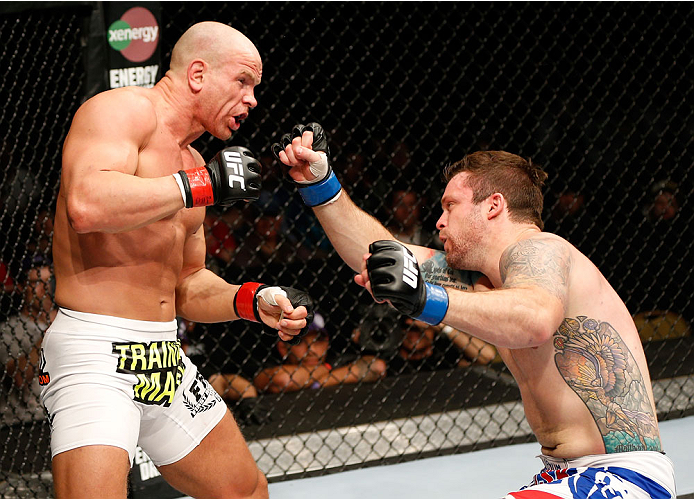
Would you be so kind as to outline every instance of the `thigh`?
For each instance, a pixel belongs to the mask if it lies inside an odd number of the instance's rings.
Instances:
[[[132,387],[136,377],[115,372],[116,359],[112,354],[111,342],[102,338],[81,338],[77,335],[51,331],[44,337],[44,364],[42,368],[47,379],[42,390],[42,401],[47,412],[51,428],[51,451],[52,457],[84,446],[109,446],[118,447],[126,451],[132,460],[138,437],[141,413],[132,396]]]
[[[127,480],[130,468],[130,461],[127,451],[118,447],[101,445],[89,445],[62,452],[53,457],[52,471],[55,495],[56,499],[92,499],[96,497],[103,499],[127,499]]]
[[[142,415],[138,443],[156,466],[168,465],[179,461],[193,451],[218,424],[229,410],[220,396],[186,356],[182,355],[182,361],[184,366],[182,379],[173,396],[171,403],[167,405],[141,405]]]
[[[223,418],[192,452],[173,464],[159,466],[158,468],[164,478],[176,489],[197,499],[218,498],[268,498],[267,480],[257,466],[249,449],[231,413],[227,410]]]

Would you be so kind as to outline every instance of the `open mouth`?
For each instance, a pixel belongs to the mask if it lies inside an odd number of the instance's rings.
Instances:
[[[243,113],[238,115],[232,116],[230,120],[229,121],[228,127],[232,132],[238,130],[243,122],[247,117],[248,115],[247,113]]]

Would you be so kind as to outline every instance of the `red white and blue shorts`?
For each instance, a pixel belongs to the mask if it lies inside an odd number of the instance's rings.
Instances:
[[[132,464],[137,444],[145,451],[157,466],[174,463],[189,454],[220,421],[227,411],[226,405],[184,353],[177,337],[177,321],[163,322],[141,321],[61,309],[44,337],[39,368],[39,381],[42,386],[42,398],[51,426],[51,456],[87,445],[111,445],[127,450]]]
[[[539,456],[544,464],[544,469],[534,477],[530,484],[516,492],[509,493],[503,499],[612,499],[616,498],[633,499],[676,499],[676,493],[673,462],[662,453],[650,451],[636,451],[632,452],[587,456],[570,460],[559,459],[547,456]]]

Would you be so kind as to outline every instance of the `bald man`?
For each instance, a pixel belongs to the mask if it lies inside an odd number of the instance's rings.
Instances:
[[[127,498],[127,478],[137,444],[145,450],[168,482],[183,493],[198,498],[267,497],[267,485],[226,405],[183,353],[176,337],[176,315],[197,322],[217,322],[241,319],[260,321],[277,330],[280,339],[289,341],[306,330],[311,316],[309,299],[296,289],[255,283],[229,284],[205,268],[204,206],[258,198],[260,186],[260,164],[242,147],[227,147],[207,164],[190,144],[206,131],[223,141],[230,138],[257,103],[254,92],[262,77],[262,62],[256,47],[243,34],[224,24],[205,22],[192,26],[174,46],[170,71],[151,89],[129,87],[103,92],[84,103],[76,113],[64,146],[61,183],[55,220],[54,253],[58,315],[44,339],[41,366],[42,398],[50,419],[54,485],[56,498]]]

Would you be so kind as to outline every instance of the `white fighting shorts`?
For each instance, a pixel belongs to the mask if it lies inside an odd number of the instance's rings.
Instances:
[[[43,387],[42,398],[51,426],[51,456],[79,447],[91,445],[109,445],[126,449],[132,465],[136,446],[140,445],[157,466],[175,463],[192,451],[223,417],[228,407],[185,355],[176,336],[177,328],[176,321],[166,322],[140,321],[60,309],[43,340],[39,379]]]
[[[543,470],[535,476],[529,485],[516,492],[509,493],[504,499],[610,499],[618,498],[629,499],[676,499],[674,466],[671,460],[662,453],[650,451],[631,452],[586,456],[577,459],[567,460],[544,456],[540,456],[545,466]]]

